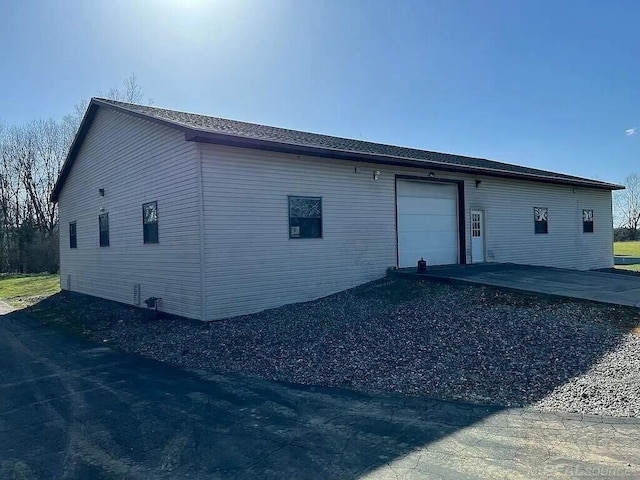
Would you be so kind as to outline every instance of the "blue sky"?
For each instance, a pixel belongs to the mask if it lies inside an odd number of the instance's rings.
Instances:
[[[617,182],[630,173],[640,171],[640,133],[628,136],[625,130],[640,126],[639,2],[619,0],[607,2],[558,1],[348,0],[91,0],[3,1],[0,23],[0,121],[11,125],[35,118],[59,118],[72,111],[78,101],[120,85],[134,71],[147,96],[159,106],[284,127],[487,158]]]

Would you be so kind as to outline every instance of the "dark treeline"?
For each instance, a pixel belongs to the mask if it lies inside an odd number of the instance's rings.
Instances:
[[[56,180],[87,106],[87,102],[83,101],[76,105],[74,111],[60,120],[35,120],[23,125],[7,125],[0,122],[0,272],[15,272],[26,273],[59,271],[59,239],[57,206],[49,201]],[[124,81],[124,90],[113,88],[101,96],[139,104],[143,96],[134,74]]]
[[[614,242],[629,241],[636,241],[640,240],[640,232],[636,229],[627,228],[623,227],[618,227],[614,229]]]

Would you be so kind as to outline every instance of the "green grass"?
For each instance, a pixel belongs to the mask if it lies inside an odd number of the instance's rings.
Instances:
[[[636,256],[640,257],[640,241],[628,241],[624,242],[614,242],[614,254],[617,255],[632,256]]]
[[[23,308],[32,304],[43,298],[54,294],[60,292],[59,279],[59,274],[20,275],[16,274],[0,276],[0,299],[15,308]]]

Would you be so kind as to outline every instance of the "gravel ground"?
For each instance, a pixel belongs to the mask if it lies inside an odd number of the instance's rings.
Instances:
[[[173,318],[151,319],[149,312],[82,295],[63,292],[30,308],[32,314],[47,324],[57,324],[119,349],[185,366],[305,384],[344,387],[367,392],[398,392],[443,399],[509,406],[525,406],[540,410],[640,417],[640,328],[640,310],[508,293],[477,286],[454,286],[421,281],[388,278],[309,303],[291,305],[247,316],[209,323]]]

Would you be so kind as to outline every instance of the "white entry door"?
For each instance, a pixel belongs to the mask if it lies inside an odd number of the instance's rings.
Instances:
[[[480,263],[485,262],[485,251],[484,212],[481,210],[471,210],[471,243],[472,263]]]
[[[406,180],[397,180],[397,216],[399,267],[415,267],[422,257],[430,265],[454,264],[458,262],[458,222],[457,185],[445,183],[425,182]]]

